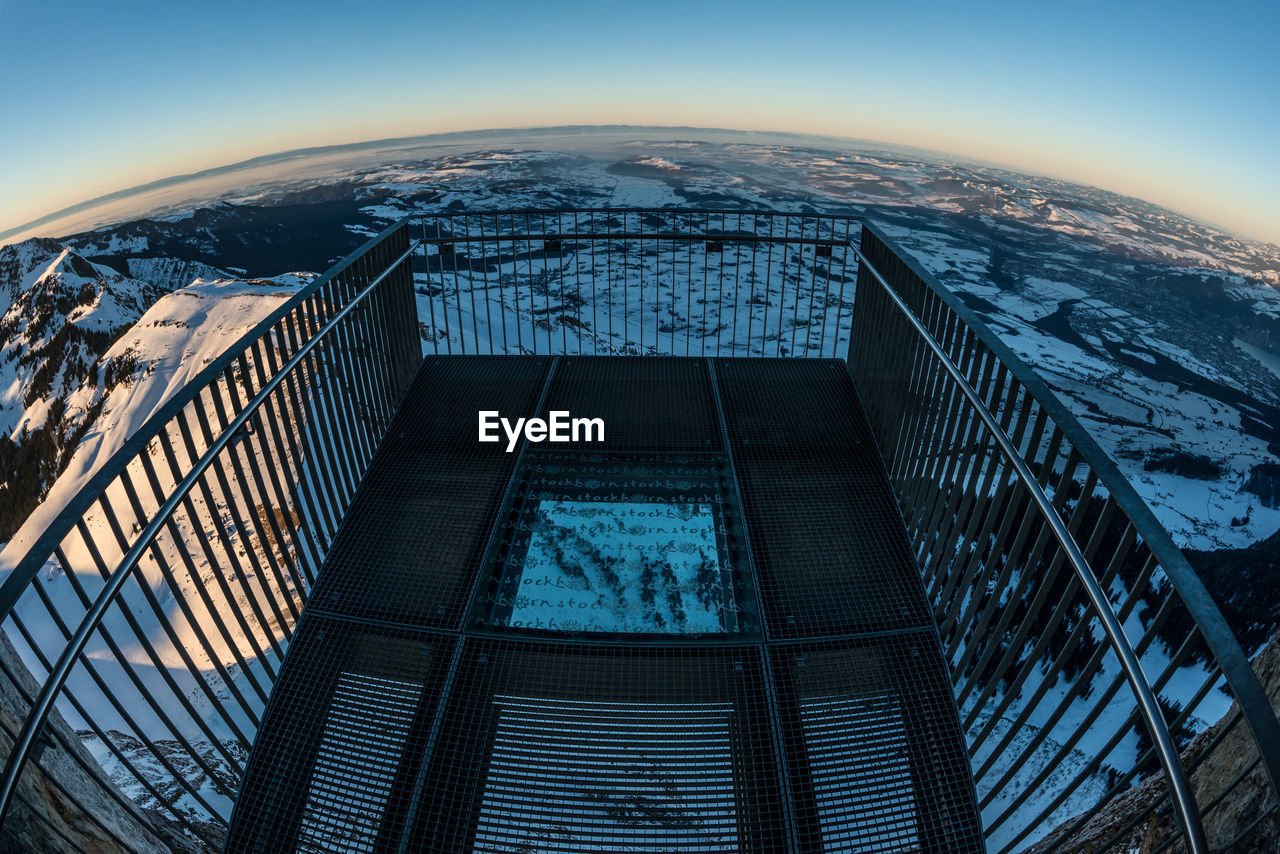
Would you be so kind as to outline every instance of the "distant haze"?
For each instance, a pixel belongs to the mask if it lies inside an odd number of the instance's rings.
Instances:
[[[947,157],[941,153],[874,142],[807,135],[690,128],[659,128],[609,126],[487,130],[372,141],[282,152],[188,174],[175,176],[92,199],[0,232],[0,243],[18,241],[34,236],[65,235],[137,218],[170,212],[306,180],[342,174],[354,168],[371,166],[392,160],[423,159],[482,149],[523,148],[622,157],[634,155],[645,143],[689,139],[712,142],[788,145],[838,150],[887,151],[936,159]]]
[[[484,149],[522,148],[600,156],[630,157],[650,143],[690,140],[735,144],[797,146],[836,151],[885,152],[942,162],[977,162],[936,151],[875,141],[803,134],[686,127],[576,126],[542,128],[482,130],[369,141],[280,152],[184,175],[178,175],[90,199],[0,232],[0,244],[41,236],[63,236],[138,218],[181,214],[194,207],[286,187],[296,183],[342,175],[351,170],[397,160],[425,159]]]

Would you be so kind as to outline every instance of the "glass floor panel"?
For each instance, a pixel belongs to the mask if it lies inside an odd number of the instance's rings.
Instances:
[[[626,456],[555,452],[528,452],[515,473],[515,483],[471,613],[471,628],[544,632],[667,636],[755,634],[759,626],[755,598],[744,567],[740,516],[728,461],[723,455]]]

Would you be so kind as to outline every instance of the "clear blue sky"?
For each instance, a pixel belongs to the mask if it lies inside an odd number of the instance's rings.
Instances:
[[[0,231],[87,198],[164,177],[292,148],[464,129],[607,123],[703,126],[836,134],[926,147],[1133,194],[1275,243],[1280,237],[1280,2],[1247,2],[1224,8],[1201,2],[1127,3],[778,2],[516,3],[382,3],[369,10],[350,2],[89,3],[0,0]]]

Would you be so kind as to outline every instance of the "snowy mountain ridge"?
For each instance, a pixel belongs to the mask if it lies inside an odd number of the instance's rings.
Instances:
[[[164,258],[99,259],[92,261],[57,241],[36,239],[0,249],[0,293],[10,296],[0,327],[0,459],[5,477],[0,486],[0,541],[14,539],[1,558],[6,568],[16,563],[18,546],[30,543],[96,469],[141,426],[149,416],[266,313],[310,278],[309,274],[287,274],[273,279],[245,281],[210,265]]]

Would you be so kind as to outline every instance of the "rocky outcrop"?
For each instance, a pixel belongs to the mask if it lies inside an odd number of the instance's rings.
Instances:
[[[1071,831],[1081,816],[1064,823],[1029,851],[1085,852],[1098,850],[1104,843],[1121,834],[1113,844],[1114,850],[1147,854],[1157,850],[1177,833],[1174,819],[1167,807],[1152,815],[1145,815],[1164,791],[1164,775],[1156,775],[1113,800],[1107,807],[1088,817],[1079,830]],[[1212,850],[1242,854],[1274,854],[1280,850],[1280,813],[1265,771],[1259,765],[1247,773],[1203,819],[1207,838]],[[1225,717],[1193,740],[1183,753],[1184,764],[1196,759],[1204,750],[1212,750],[1192,773],[1191,782],[1198,803],[1203,807],[1234,783],[1259,756],[1251,735],[1243,720],[1234,721],[1240,709],[1234,704]],[[1280,636],[1278,632],[1255,659],[1252,665],[1274,709],[1280,715]],[[1178,841],[1163,850],[1177,852],[1186,850]]]
[[[38,746],[39,764],[29,762],[5,821],[0,828],[0,854],[23,852],[81,852],[162,854],[172,851],[200,851],[205,850],[169,820],[152,811],[142,810],[121,796],[120,801],[111,795],[116,790],[61,717],[55,711]],[[37,687],[7,637],[0,633],[0,765],[7,757],[12,743],[10,733],[16,733],[27,704],[21,696],[34,696]]]

